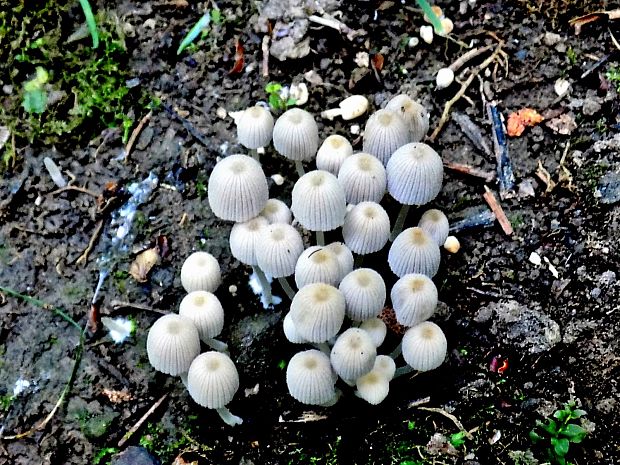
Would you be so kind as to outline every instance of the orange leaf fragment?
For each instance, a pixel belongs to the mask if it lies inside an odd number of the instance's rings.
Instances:
[[[239,73],[243,70],[244,64],[244,49],[239,39],[237,39],[235,46],[235,63],[233,67],[229,72],[229,74],[235,74]]]
[[[507,134],[512,137],[521,135],[527,126],[534,126],[544,120],[544,117],[535,110],[530,108],[525,108],[509,114],[507,124]]]

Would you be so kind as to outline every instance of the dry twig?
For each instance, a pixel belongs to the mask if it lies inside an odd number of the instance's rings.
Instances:
[[[140,121],[136,128],[133,131],[125,147],[124,154],[124,160],[127,160],[129,155],[138,136],[142,130],[145,124],[149,121],[152,116],[152,111],[149,111]]]
[[[122,447],[125,443],[142,425],[147,419],[161,404],[166,398],[169,395],[166,393],[155,402],[151,407],[138,421],[121,439],[118,443],[118,448]]]
[[[466,430],[460,421],[453,415],[440,408],[428,407],[422,407],[418,407],[418,409],[431,412],[438,413],[444,416],[452,421],[455,425],[461,432],[465,433],[466,437],[471,440],[473,437],[470,432]],[[471,430],[474,431],[476,430]]]
[[[444,161],[444,167],[451,170],[464,174],[484,179],[487,183],[495,179],[495,173],[488,171],[482,170],[465,164],[449,162]]]
[[[503,210],[492,191],[485,185],[485,192],[483,196],[485,200],[495,215],[503,230],[506,235],[510,235],[514,232],[510,222],[507,218]]]
[[[76,266],[83,262],[85,266],[87,261],[88,257],[100,235],[103,227],[103,220],[99,220],[92,236],[87,247],[77,260],[75,262]]]
[[[77,186],[72,185],[68,185],[53,191],[49,193],[51,194],[49,195],[56,195],[61,193],[67,191],[71,190],[81,192],[97,198],[99,197],[99,194],[95,192],[85,188]]]

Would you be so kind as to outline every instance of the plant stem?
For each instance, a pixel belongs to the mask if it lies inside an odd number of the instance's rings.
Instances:
[[[389,356],[393,359],[396,359],[402,352],[402,340],[395,349],[391,352]]]
[[[390,236],[390,241],[393,242],[398,235],[402,232],[405,221],[409,211],[410,207],[409,205],[402,205],[398,216],[394,225],[394,227]]]
[[[295,160],[295,166],[299,177],[302,177],[305,173],[302,162],[299,160]]]
[[[291,301],[293,299],[296,293],[290,285],[288,281],[285,277],[279,277],[278,280],[283,289]]]
[[[228,352],[228,348],[227,344],[223,342],[213,338],[205,338],[203,341],[204,343],[214,350],[220,352]]]
[[[420,7],[428,18],[433,26],[437,34],[441,34],[444,32],[442,23],[438,16],[436,15],[431,6],[426,0],[416,0],[416,2]]]
[[[80,5],[81,5],[92,40],[94,49],[98,48],[99,40],[96,21],[89,2],[88,0],[79,0]]]
[[[268,307],[273,305],[273,298],[271,288],[271,284],[262,270],[258,265],[252,267],[257,276],[261,285],[266,302]]]

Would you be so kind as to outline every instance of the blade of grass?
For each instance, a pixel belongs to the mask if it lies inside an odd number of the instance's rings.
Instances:
[[[88,28],[92,39],[94,49],[98,48],[99,43],[99,39],[96,21],[91,8],[90,4],[88,0],[78,0],[83,10]]]
[[[424,13],[429,19],[434,28],[435,32],[439,34],[443,33],[443,26],[438,16],[436,15],[431,6],[426,0],[416,0],[416,2],[423,11]]]
[[[206,12],[200,19],[190,30],[184,38],[181,43],[177,51],[177,55],[180,55],[185,48],[190,45],[199,34],[209,25],[211,20],[211,16],[210,12]]]

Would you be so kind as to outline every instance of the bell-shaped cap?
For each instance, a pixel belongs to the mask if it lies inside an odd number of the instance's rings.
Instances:
[[[290,311],[285,316],[283,320],[283,329],[286,337],[288,341],[294,343],[299,344],[309,342],[299,335],[291,318]]]
[[[370,336],[373,342],[376,347],[380,347],[383,343],[387,334],[387,327],[385,323],[379,318],[370,318],[370,319],[363,321],[359,328],[367,332]]]
[[[324,141],[318,150],[316,158],[316,163],[317,169],[327,171],[336,176],[338,176],[339,170],[343,163],[353,152],[351,144],[346,138],[340,135],[329,135]]]
[[[269,110],[261,106],[250,107],[243,111],[240,117],[236,120],[237,128],[237,137],[240,144],[249,149],[255,149],[268,146],[271,140],[274,126],[274,120]]]
[[[449,234],[449,223],[447,217],[442,211],[435,209],[430,209],[421,216],[418,226],[426,231],[435,241],[440,247],[444,245]]]
[[[353,252],[363,255],[376,252],[382,250],[389,238],[390,234],[390,221],[388,215],[382,206],[374,202],[361,202],[354,207],[346,214],[342,232],[345,243]]]
[[[346,203],[345,192],[335,176],[327,171],[318,170],[305,173],[295,184],[292,191],[292,201],[291,210],[298,221],[303,227],[311,231],[329,231],[342,226],[346,212]]]
[[[339,288],[345,298],[347,315],[353,320],[358,321],[363,321],[378,316],[385,305],[386,295],[386,286],[384,280],[378,272],[369,268],[359,268],[347,274],[341,281]]]
[[[409,205],[423,205],[436,198],[442,188],[443,174],[443,165],[440,157],[431,147],[423,143],[409,143],[395,151],[386,167],[388,191],[392,197],[402,204]]]
[[[336,378],[333,373],[329,358],[327,355],[320,351],[312,349],[295,354],[288,363],[286,374],[286,382],[291,396],[301,403],[311,405],[321,405],[332,401],[336,394],[334,386]]]
[[[318,127],[312,115],[308,112],[299,108],[292,108],[281,115],[277,120],[274,126],[273,133],[273,144],[277,152],[290,160],[307,161],[312,160],[316,155],[319,143]]]
[[[438,300],[438,294],[436,286],[430,278],[425,275],[413,273],[402,276],[393,286],[391,292],[391,299],[396,318],[399,324],[409,327],[413,326],[429,319],[434,313],[436,309]]]
[[[232,400],[239,387],[239,378],[237,370],[232,360],[226,355],[220,352],[210,351],[200,355],[192,362],[188,372],[187,387],[190,395],[195,402],[204,407],[212,409],[217,409],[222,408]]]
[[[426,371],[434,369],[440,366],[443,362],[447,353],[447,340],[441,328],[434,323],[426,321],[410,328],[403,337],[402,346],[402,354],[404,359],[407,364],[416,370],[421,371]]]
[[[407,274],[412,273],[420,273],[432,277],[436,274],[439,268],[441,257],[439,246],[424,230],[418,227],[413,227],[402,231],[396,238],[392,244],[388,253],[388,263],[391,269],[397,276],[402,277]]]
[[[259,239],[259,246],[256,250],[256,256],[259,267],[266,273],[276,278],[290,276],[295,272],[295,268],[298,258],[304,250],[303,241],[300,234],[293,226],[283,223],[277,223],[265,226]]]
[[[150,364],[158,371],[174,376],[180,375],[187,372],[193,359],[200,353],[200,342],[198,330],[190,320],[176,314],[168,314],[159,318],[150,329],[147,338],[147,353]]]
[[[349,328],[338,337],[331,351],[330,358],[332,366],[336,372],[343,380],[352,382],[361,376],[367,373],[373,368],[376,356],[376,348],[369,334],[365,331],[359,328]]]
[[[277,199],[269,199],[260,214],[260,215],[268,220],[269,224],[280,223],[284,223],[291,224],[292,220],[292,214],[288,206],[283,202]]]
[[[306,285],[313,283],[325,283],[333,286],[337,286],[342,278],[341,273],[341,266],[334,252],[323,246],[312,246],[305,250],[298,259],[295,269],[295,282],[299,290]]]
[[[351,204],[357,204],[365,201],[380,202],[386,192],[387,178],[385,169],[382,163],[374,156],[367,153],[356,153],[347,158],[343,163],[338,174],[338,180],[344,188],[347,202]]]
[[[372,405],[378,405],[386,398],[389,393],[389,380],[380,373],[372,369],[370,372],[357,379],[356,384],[357,390],[356,395]]]
[[[396,369],[396,365],[394,359],[387,355],[378,355],[375,360],[373,371],[377,372],[385,377],[389,380],[393,379]]]
[[[370,116],[366,125],[363,140],[363,152],[374,155],[385,166],[392,155],[398,148],[408,143],[410,138],[407,125],[398,113],[386,109],[378,111]]]
[[[261,216],[259,216],[243,223],[235,223],[231,229],[230,238],[230,247],[232,255],[242,263],[253,266],[257,265],[256,252],[257,247],[260,245],[259,240],[263,229],[269,224],[267,219]]]
[[[244,155],[230,155],[216,164],[209,178],[207,191],[209,204],[214,214],[221,219],[237,222],[245,222],[259,215],[268,200],[268,185],[262,167],[256,160]]]
[[[305,286],[296,293],[291,303],[290,312],[293,323],[299,335],[310,342],[318,343],[326,341],[336,335],[340,329],[344,320],[345,312],[345,299],[341,292],[333,286],[322,283],[313,283]]]
[[[385,108],[389,110],[398,112],[406,123],[409,130],[410,136],[409,142],[419,142],[424,139],[428,131],[430,122],[430,114],[422,105],[404,94],[400,94],[392,98],[388,103]]]
[[[192,321],[199,333],[200,339],[204,341],[216,337],[221,333],[224,323],[224,310],[219,300],[214,294],[204,291],[193,291],[186,295],[182,300],[179,307],[179,315]]]
[[[353,270],[354,260],[353,255],[351,251],[346,245],[341,242],[332,242],[325,247],[334,252],[341,266],[341,272],[342,274],[341,279],[347,274]]]
[[[219,264],[213,255],[203,251],[199,251],[191,254],[184,262],[181,269],[181,283],[183,287],[188,293],[194,291],[201,290],[209,292],[213,292],[218,288],[221,283],[221,273]]]

